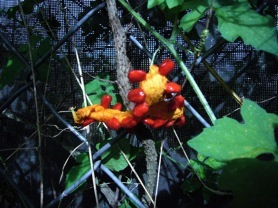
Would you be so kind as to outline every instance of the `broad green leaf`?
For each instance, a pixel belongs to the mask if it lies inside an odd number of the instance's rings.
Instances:
[[[217,119],[214,126],[206,129],[198,136],[188,141],[188,145],[194,149],[200,154],[210,157],[223,162],[238,158],[254,158],[263,153],[273,153],[277,159],[277,146],[274,135],[274,127],[278,125],[278,116],[267,112],[255,103],[246,99],[241,109],[241,114],[245,123],[242,124],[235,120],[227,117]]]
[[[22,69],[23,69],[24,65],[20,59],[15,56],[14,56],[10,58],[9,58],[6,64],[3,68],[2,72],[0,75],[0,90],[6,85],[10,83],[16,79]]]
[[[128,166],[128,164],[125,159],[120,150],[121,149],[125,154],[129,160],[131,160],[135,158],[136,154],[133,153],[138,151],[138,150],[130,146],[129,141],[128,139],[122,139],[122,140],[112,146],[111,148],[101,155],[102,161],[110,170],[118,172],[124,169]],[[98,149],[108,142],[106,140],[104,143],[96,145],[97,149]]]
[[[278,51],[277,32],[275,27],[275,23],[273,18],[269,16],[264,16],[259,14],[255,11],[250,9],[248,1],[241,3],[237,3],[229,6],[225,6],[217,8],[215,13],[218,20],[218,28],[223,37],[227,40],[231,42],[235,41],[239,37],[241,37],[245,44],[249,44],[258,50],[262,50],[278,56]]]
[[[194,171],[199,177],[201,179],[205,179],[206,177],[206,173],[205,166],[198,161],[190,159],[190,163],[189,163]]]
[[[215,8],[220,8],[226,6],[231,6],[235,4],[240,3],[247,2],[247,3],[251,0],[224,0],[226,1],[220,0],[214,0],[212,6],[215,10]],[[207,5],[211,5],[211,2],[213,1],[209,0],[201,0],[207,3]]]
[[[213,158],[205,157],[202,155],[198,154],[197,157],[198,160],[204,164],[208,166],[214,170],[218,170],[222,168],[226,163],[220,162]]]
[[[73,166],[67,174],[66,177],[65,182],[65,186],[66,190],[68,188],[74,183],[82,177],[86,172],[90,170],[90,164],[89,157],[87,153],[82,153],[76,157],[76,162],[80,164],[79,165]]]
[[[169,9],[173,9],[171,8],[178,6],[182,4],[184,0],[166,0],[166,3]]]
[[[148,0],[147,8],[150,9],[154,7],[163,3],[164,2],[166,1],[164,0]]]
[[[237,208],[246,207],[258,208],[267,207],[278,207],[278,166],[278,162],[268,161],[262,161],[255,159],[246,158],[244,159],[238,159],[230,161],[227,166],[225,166],[222,173],[219,178],[219,188],[228,191],[232,191],[233,195],[232,207],[239,207]]]
[[[97,76],[96,78],[85,85],[85,90],[87,94],[88,94],[90,99],[93,104],[99,104],[103,95],[108,94],[111,96],[112,96],[112,101],[111,103],[112,105],[116,103],[117,102],[117,98],[115,93],[115,89],[114,85],[109,82],[109,75],[104,75],[106,76]],[[106,80],[108,81],[105,81]]]
[[[124,200],[119,207],[120,208],[136,208],[137,207],[129,198],[125,198]]]
[[[201,17],[203,17],[207,8],[206,6],[200,5],[197,8],[188,13],[184,15],[180,21],[180,26],[185,32],[189,32],[191,31],[193,27]]]

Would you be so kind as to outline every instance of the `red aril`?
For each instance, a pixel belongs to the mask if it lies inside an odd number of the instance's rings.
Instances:
[[[121,123],[122,127],[127,128],[132,128],[136,126],[137,124],[137,122],[134,118],[130,117],[126,117],[128,118],[124,118]]]
[[[167,120],[163,119],[155,119],[154,122],[153,128],[158,128],[164,126],[167,122]]]
[[[109,95],[104,95],[101,99],[100,105],[104,107],[104,108],[108,108],[112,100],[112,97]]]
[[[141,88],[138,88],[130,90],[127,97],[129,101],[136,103],[142,103],[145,99],[146,96],[144,92]]]
[[[84,127],[94,122],[94,120],[90,118],[86,118],[81,125],[83,127]]]
[[[116,103],[113,107],[113,109],[118,110],[120,110],[120,112],[122,108],[122,104],[120,103]]]
[[[165,88],[166,92],[169,93],[179,93],[181,90],[181,86],[178,84],[174,82],[171,82],[167,83],[167,84]]]
[[[175,65],[173,61],[170,59],[165,59],[159,66],[159,72],[161,75],[166,76],[174,69],[174,65]]]
[[[150,118],[145,118],[143,121],[143,123],[147,125],[152,126],[154,125],[154,120]]]
[[[133,115],[138,118],[140,118],[144,116],[148,112],[149,108],[149,106],[147,102],[143,102],[143,103],[138,104],[134,107],[133,111]]]
[[[140,82],[146,79],[146,72],[142,70],[133,70],[128,73],[128,77],[129,81],[133,83]]]
[[[112,129],[113,130],[117,130],[121,128],[121,125],[117,118],[112,118],[110,119],[106,122],[105,122],[108,128]]]

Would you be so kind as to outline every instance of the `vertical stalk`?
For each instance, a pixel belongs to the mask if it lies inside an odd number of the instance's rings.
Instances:
[[[44,190],[43,177],[43,161],[41,152],[42,142],[41,131],[40,126],[39,111],[38,100],[36,84],[36,75],[33,62],[32,53],[32,49],[31,40],[29,32],[28,25],[27,25],[23,10],[20,0],[18,0],[18,4],[20,9],[20,14],[27,34],[28,48],[30,62],[30,66],[32,74],[33,90],[35,104],[36,116],[36,122],[38,138],[38,144],[37,148],[39,159],[39,164],[40,184],[40,207],[42,208],[43,206],[44,198],[44,193],[43,188]]]

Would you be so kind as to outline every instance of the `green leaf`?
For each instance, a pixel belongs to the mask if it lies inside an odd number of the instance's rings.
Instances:
[[[84,174],[90,170],[90,164],[89,157],[87,153],[80,153],[76,158],[76,162],[80,164],[79,165],[73,166],[70,170],[66,175],[65,183],[65,187],[66,189],[68,188],[74,183],[81,178]]]
[[[215,10],[215,8],[220,8],[226,6],[230,6],[234,5],[238,3],[242,3],[247,2],[247,3],[251,0],[224,0],[226,1],[220,0],[214,0],[212,6]],[[211,0],[203,0],[208,4],[206,5],[211,5]]]
[[[14,56],[10,58],[9,58],[6,64],[3,68],[2,72],[0,75],[0,90],[6,85],[10,83],[16,79],[16,78],[19,74],[22,69],[23,69],[24,65],[20,59],[15,56]]]
[[[277,159],[277,146],[274,135],[274,127],[278,125],[278,116],[267,112],[255,103],[246,99],[241,109],[241,114],[245,123],[242,124],[233,119],[226,117],[216,120],[214,127],[207,128],[198,136],[188,141],[188,145],[194,149],[200,154],[210,157],[223,162],[238,158],[254,158],[263,153],[273,153]]]
[[[223,166],[227,163],[220,162],[213,158],[205,157],[202,155],[198,154],[197,157],[198,160],[204,164],[208,166],[214,170],[218,170],[222,168],[223,168]]]
[[[112,101],[111,103],[112,105],[116,103],[117,102],[117,98],[115,93],[115,89],[114,85],[109,82],[109,75],[105,74],[107,75],[101,76],[97,76],[96,78],[85,85],[85,91],[89,96],[90,99],[93,104],[99,104],[103,95],[108,94],[112,97]],[[108,81],[105,81],[106,80]]]
[[[190,163],[189,163],[194,171],[199,177],[201,179],[205,179],[206,177],[206,169],[204,165],[199,161],[194,160],[190,159]]]
[[[150,9],[154,7],[163,3],[164,2],[166,1],[164,0],[148,0],[147,8]]]
[[[258,50],[262,50],[278,56],[278,51],[277,32],[275,26],[275,22],[273,18],[269,16],[264,16],[259,14],[255,11],[250,9],[248,1],[241,3],[237,3],[229,6],[225,6],[217,8],[215,13],[218,20],[218,28],[223,37],[227,40],[231,42],[235,41],[239,37],[241,37],[245,44],[249,44]]]
[[[250,207],[254,208],[271,207],[278,207],[278,166],[278,162],[268,161],[260,161],[256,159],[251,159],[248,158],[244,159],[240,159],[232,160],[228,165],[224,167],[223,171],[219,179],[219,186],[222,190],[233,191],[233,196],[232,207]]]
[[[125,198],[121,205],[120,204],[119,208],[136,208],[137,207],[129,198]]]
[[[203,17],[207,8],[207,7],[203,5],[199,5],[197,8],[188,13],[184,15],[180,21],[180,26],[185,32],[189,32],[191,31],[193,27],[201,17]]]
[[[184,0],[166,0],[166,3],[169,9],[173,9],[171,8],[178,6],[182,4]]]
[[[133,154],[138,150],[134,148],[131,148],[130,144],[128,139],[123,139],[120,141],[111,147],[111,148],[101,155],[102,161],[110,170],[118,172],[124,169],[128,166],[128,164],[125,159],[120,150],[121,149],[125,154],[129,160],[131,160],[135,158],[136,154]],[[96,144],[97,150],[108,142],[106,141],[101,144]]]

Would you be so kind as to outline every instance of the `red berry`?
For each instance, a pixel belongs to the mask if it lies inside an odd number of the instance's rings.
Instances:
[[[138,104],[134,107],[133,111],[133,115],[138,118],[140,118],[144,116],[148,111],[149,110],[149,106],[147,102],[143,102],[143,103]]]
[[[169,102],[168,107],[168,108],[170,111],[174,111],[178,108],[182,108],[184,105],[184,97],[180,95],[179,95],[175,97]]]
[[[172,121],[168,121],[165,125],[166,128],[172,127],[174,125],[175,121],[176,120],[170,120]]]
[[[122,127],[127,128],[132,128],[136,126],[137,125],[137,121],[133,118],[132,117],[128,117],[123,119],[121,125],[122,123]]]
[[[176,104],[178,108],[180,108],[184,107],[184,100],[185,100],[183,96],[181,95],[179,95],[174,98]]]
[[[181,86],[178,84],[174,82],[171,82],[167,83],[167,84],[165,89],[167,93],[179,93],[181,90]]]
[[[85,119],[81,125],[83,127],[84,127],[92,123],[93,121],[94,123],[94,120],[90,118],[86,118],[88,119]]]
[[[119,119],[113,118],[110,119],[106,122],[105,122],[108,128],[112,129],[113,130],[117,130],[121,128],[121,125],[119,121],[117,120]]]
[[[170,59],[165,59],[159,66],[159,72],[161,75],[166,76],[174,69],[174,65],[175,65],[173,61]]]
[[[112,100],[112,97],[109,95],[104,95],[101,99],[101,103],[100,101],[101,106],[105,107],[103,108],[108,108]]]
[[[142,103],[145,99],[146,96],[144,92],[141,88],[138,88],[134,89],[130,91],[129,92],[127,97],[129,101],[130,100],[131,102],[138,103]]]
[[[143,120],[144,124],[151,126],[155,125],[154,124],[154,120],[150,118],[146,118]]]
[[[140,82],[146,79],[146,72],[142,70],[133,70],[128,73],[128,77],[129,81],[133,83]]]
[[[176,125],[179,126],[179,127],[184,125],[186,120],[184,115],[181,116],[181,117],[177,119]]]
[[[116,103],[113,107],[113,109],[117,110],[121,110],[122,108],[122,104],[120,103]]]
[[[164,126],[167,122],[167,120],[163,119],[155,119],[154,122],[153,128],[158,128]]]

